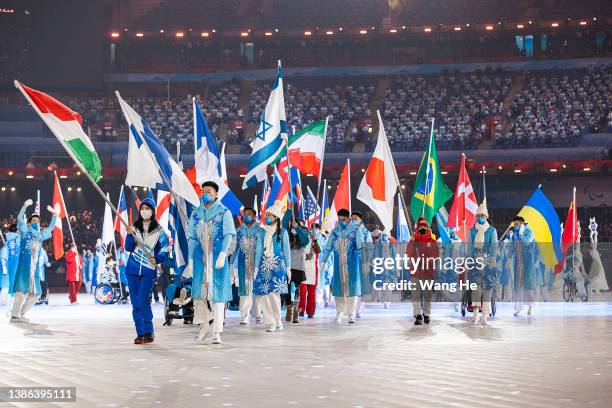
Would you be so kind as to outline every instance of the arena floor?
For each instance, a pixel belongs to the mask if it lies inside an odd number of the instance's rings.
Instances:
[[[375,305],[367,308],[362,319],[356,325],[334,324],[334,309],[319,310],[317,318],[295,325],[287,324],[284,333],[266,333],[261,325],[239,326],[236,312],[229,312],[222,345],[200,344],[191,339],[198,329],[177,321],[170,327],[161,327],[162,306],[156,305],[156,343],[145,346],[132,345],[134,335],[129,305],[100,306],[82,295],[80,305],[68,306],[66,295],[51,295],[50,306],[36,306],[30,317],[35,324],[9,325],[5,317],[6,307],[0,308],[0,386],[77,386],[77,402],[60,404],[23,403],[0,406],[133,407],[288,407],[513,407],[609,407],[612,394],[610,383],[612,376],[612,302],[595,302],[584,304],[549,303],[538,305],[534,316],[513,318],[511,305],[502,305],[498,311],[498,318],[487,327],[475,326],[461,319],[448,304],[435,305],[430,326],[413,327],[408,304],[395,304],[387,311]]]

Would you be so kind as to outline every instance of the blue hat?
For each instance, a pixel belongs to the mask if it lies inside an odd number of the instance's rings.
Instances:
[[[156,205],[154,201],[151,198],[147,197],[141,201],[140,206],[141,207],[144,205],[146,205],[153,210],[157,209],[156,208]]]

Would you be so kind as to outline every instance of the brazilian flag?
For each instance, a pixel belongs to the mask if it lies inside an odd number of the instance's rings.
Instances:
[[[423,216],[431,226],[432,219],[440,208],[453,196],[452,192],[444,183],[441,176],[435,144],[435,140],[432,128],[428,150],[424,152],[420,165],[417,176],[412,197],[410,203],[410,213],[415,222],[419,217]]]

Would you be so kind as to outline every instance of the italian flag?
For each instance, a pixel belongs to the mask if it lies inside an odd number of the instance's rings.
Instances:
[[[325,146],[327,124],[327,120],[323,120],[312,123],[300,131],[290,136],[288,140],[289,154],[289,160],[292,167],[299,169],[302,173],[316,175],[320,180],[321,172],[321,165],[323,161]],[[277,158],[282,158],[285,154],[286,149],[283,149]]]
[[[14,80],[15,85],[22,93],[69,154],[80,166],[84,170],[88,173],[95,182],[99,181],[101,177],[101,162],[89,138],[83,130],[82,125],[82,119],[80,115],[52,97],[44,93],[26,86]]]
[[[55,260],[58,260],[64,256],[63,231],[62,219],[66,218],[67,214],[57,174],[55,174],[54,188],[53,195],[53,200],[52,204],[56,211],[60,210],[57,214],[57,220],[52,232],[53,242],[53,251]]]

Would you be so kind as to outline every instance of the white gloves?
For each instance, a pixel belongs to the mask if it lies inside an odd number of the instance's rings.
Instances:
[[[187,278],[192,278],[193,276],[193,260],[189,260],[187,265],[183,272],[182,277]]]
[[[59,205],[58,208],[55,208],[51,206],[47,206],[47,211],[48,211],[52,214],[56,215],[59,214]]]
[[[292,281],[291,280],[291,276],[292,274],[291,269],[292,268],[288,267],[286,269],[287,279],[288,277],[288,282]]]
[[[215,268],[220,269],[224,267],[226,262],[227,254],[224,252],[220,252],[215,265]]]
[[[32,205],[33,203],[34,202],[30,199],[28,199],[24,202],[23,207],[25,207],[26,208]]]

